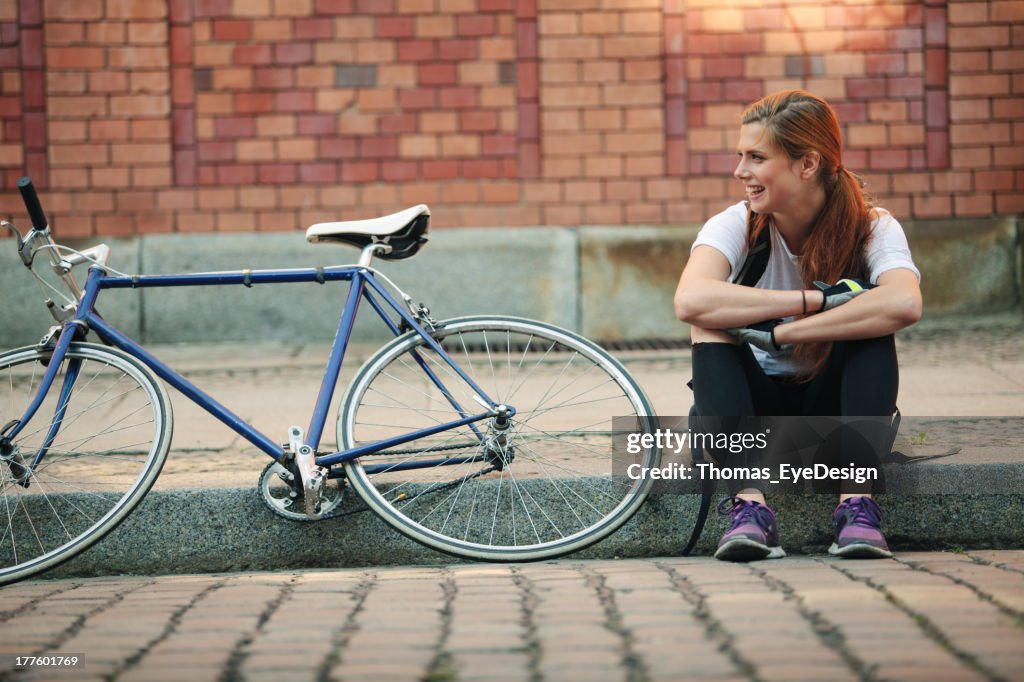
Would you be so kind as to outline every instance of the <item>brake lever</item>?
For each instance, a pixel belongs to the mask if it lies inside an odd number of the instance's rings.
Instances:
[[[35,252],[35,243],[39,237],[40,233],[33,228],[20,243],[18,249],[19,255],[24,265],[28,268],[32,268]]]
[[[2,220],[0,223],[0,227],[6,228],[14,237],[17,242],[17,249],[22,261],[29,267],[31,263],[31,254],[27,262],[24,251],[25,245],[25,239],[19,230],[11,223],[6,220]]]

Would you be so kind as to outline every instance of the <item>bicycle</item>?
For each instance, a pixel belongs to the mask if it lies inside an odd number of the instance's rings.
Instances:
[[[37,344],[0,354],[0,519],[6,517],[0,541],[0,584],[23,579],[70,559],[104,537],[139,504],[158,476],[170,448],[173,417],[162,379],[272,458],[259,477],[259,495],[273,512],[296,522],[335,517],[349,487],[395,529],[423,544],[448,553],[479,560],[524,561],[551,558],[589,546],[621,527],[644,501],[652,481],[645,477],[633,480],[614,465],[612,417],[625,417],[624,428],[651,433],[656,420],[649,399],[620,363],[595,344],[574,333],[542,322],[495,314],[439,321],[372,266],[374,256],[395,261],[414,256],[427,241],[430,212],[425,204],[370,220],[316,224],[306,231],[308,242],[341,242],[361,249],[357,264],[316,268],[151,275],[126,275],[107,265],[111,249],[102,244],[80,252],[56,243],[30,179],[17,182],[33,226],[26,236],[5,220],[4,226],[15,236],[21,260],[39,282],[66,299],[45,301],[56,322]],[[100,293],[108,289],[349,281],[345,303],[308,428],[290,427],[284,445],[261,433],[106,321],[95,309]],[[394,337],[362,364],[340,402],[336,430],[338,450],[323,446],[324,428],[360,302],[368,303]],[[53,271],[71,297],[35,271],[36,255],[45,251]],[[630,461],[656,468],[661,451],[649,446]],[[85,284],[80,287],[72,269],[87,265]],[[84,341],[91,331],[103,345]]]

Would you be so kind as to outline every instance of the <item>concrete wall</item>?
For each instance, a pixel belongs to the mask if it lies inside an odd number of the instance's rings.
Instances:
[[[486,311],[533,317],[568,327],[600,340],[686,337],[686,328],[673,318],[672,295],[698,227],[620,227],[579,228],[445,229],[432,231],[430,244],[413,260],[392,263],[377,261],[378,267],[416,300],[426,302],[438,319]],[[327,343],[333,336],[346,289],[345,283],[265,285],[104,292],[99,308],[103,315],[133,336],[152,343],[253,339]],[[1021,228],[1013,218],[962,221],[911,221],[904,224],[921,273],[927,318],[1019,310],[1021,299]],[[191,272],[249,268],[318,266],[353,262],[357,252],[344,246],[307,244],[300,232],[264,234],[153,235],[127,240],[107,240],[114,250],[110,266],[129,273]],[[14,252],[12,241],[0,242],[0,346],[9,347],[35,342],[52,322],[42,303],[42,296]],[[367,308],[355,331],[358,339],[383,338],[387,332]]]

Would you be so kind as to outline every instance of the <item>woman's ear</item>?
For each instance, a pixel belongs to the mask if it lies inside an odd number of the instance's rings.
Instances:
[[[815,177],[821,166],[821,156],[819,152],[815,151],[810,151],[801,158],[800,163],[800,175],[802,179],[809,180]]]

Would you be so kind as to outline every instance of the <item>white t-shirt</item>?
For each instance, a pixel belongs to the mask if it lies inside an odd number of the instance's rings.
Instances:
[[[878,217],[872,222],[870,238],[866,246],[866,261],[870,282],[874,284],[884,272],[899,268],[911,270],[920,279],[920,273],[913,261],[903,228],[893,216],[881,209]],[[731,266],[730,282],[734,279],[745,261],[747,253],[747,204],[741,201],[708,220],[699,232],[691,250],[701,245],[711,246],[723,254]],[[773,224],[770,224],[771,236],[771,254],[764,273],[755,288],[775,290],[797,290],[804,289],[799,269],[800,257],[792,254]],[[768,375],[794,375],[798,369],[788,349],[770,353],[751,347],[756,359]]]

